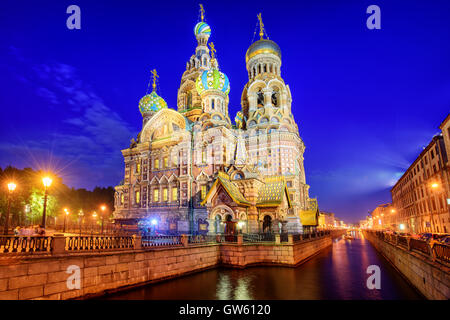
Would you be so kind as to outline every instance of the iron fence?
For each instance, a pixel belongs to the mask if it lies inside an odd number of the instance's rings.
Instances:
[[[181,236],[142,236],[141,239],[141,246],[144,248],[152,247],[173,246],[181,245],[182,244],[181,240]]]
[[[435,243],[433,247],[433,251],[435,255],[436,259],[449,263],[450,263],[450,246],[448,245],[443,244]]]
[[[427,242],[425,241],[412,238],[410,240],[410,249],[412,250],[416,250],[428,255],[430,254],[430,248]]]

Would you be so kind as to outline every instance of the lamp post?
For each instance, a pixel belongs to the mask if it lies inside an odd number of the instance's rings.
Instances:
[[[81,231],[82,218],[84,215],[83,211],[81,210],[80,209],[78,216],[79,214],[79,232],[81,237],[82,229]]]
[[[103,235],[104,231],[104,217],[106,209],[106,207],[107,206],[103,205],[101,207],[102,212],[101,227],[101,232]]]
[[[434,226],[435,233],[436,231],[437,233],[436,224],[434,220],[434,214],[432,209],[434,208],[430,207],[431,215],[430,214],[431,222],[430,226]],[[432,182],[430,186],[431,187],[431,191],[437,190],[439,188],[439,184],[436,182]],[[436,203],[436,207],[437,209],[437,205]],[[432,231],[433,233],[433,228]],[[433,200],[434,202],[434,199]]]
[[[11,182],[7,184],[8,188],[8,207],[5,219],[4,235],[6,235],[8,234],[10,210],[11,203],[11,199],[12,193],[16,188],[16,184],[12,182]]]
[[[97,214],[94,210],[94,213],[92,215],[93,221],[91,230],[91,234],[93,234],[93,231],[95,223],[97,216]]]
[[[64,219],[64,226],[63,233],[67,232],[66,231],[66,223],[67,217],[69,214],[69,212],[67,208],[65,208],[64,211],[65,212]]]
[[[46,209],[47,205],[48,189],[51,185],[52,183],[52,179],[49,177],[44,177],[42,180],[44,187],[44,202],[43,211],[42,222],[42,226],[45,230],[46,224]]]

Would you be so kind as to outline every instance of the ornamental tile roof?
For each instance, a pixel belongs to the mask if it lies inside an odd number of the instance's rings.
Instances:
[[[264,205],[279,205],[283,201],[284,195],[286,192],[287,199],[290,207],[290,201],[289,196],[287,192],[287,187],[286,182],[283,176],[275,176],[271,177],[267,177],[264,179],[264,183],[262,187],[258,191],[257,206]]]

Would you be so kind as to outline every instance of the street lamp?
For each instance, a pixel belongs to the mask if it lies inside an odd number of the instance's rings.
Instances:
[[[4,235],[7,235],[9,226],[8,227],[10,213],[11,199],[12,193],[16,188],[16,184],[12,182],[11,182],[7,184],[8,188],[8,192],[9,190],[8,197],[8,209],[6,215],[5,222]]]
[[[93,232],[93,231],[95,223],[97,217],[97,213],[94,211],[93,215],[92,213],[93,221],[91,231],[91,235]]]
[[[81,237],[82,230],[81,228],[82,218],[84,215],[83,211],[81,209],[78,214],[79,218],[79,232]]]
[[[106,206],[104,205],[101,206],[102,213],[101,228],[101,232],[103,235],[104,229],[104,217],[106,209]]]
[[[435,189],[439,187],[439,184],[437,183],[432,183],[431,186],[434,190]]]
[[[45,230],[46,224],[46,210],[48,193],[48,189],[51,185],[52,183],[52,179],[49,177],[47,176],[42,179],[42,180],[44,187],[44,203],[42,221],[42,226]]]
[[[69,214],[69,212],[67,208],[65,208],[64,211],[65,212],[64,219],[64,228],[63,233],[67,232],[66,231],[66,221],[67,217]]]

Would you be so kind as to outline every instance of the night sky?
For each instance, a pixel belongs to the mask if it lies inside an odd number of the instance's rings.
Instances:
[[[438,127],[450,110],[450,1],[307,1],[202,1],[206,11],[206,22],[210,25],[221,69],[231,79],[230,114],[232,120],[240,107],[241,92],[246,82],[245,53],[254,38],[257,13],[261,12],[269,38],[278,43],[282,51],[282,76],[291,89],[293,100],[292,109],[306,147],[305,164],[307,183],[311,186],[310,196],[319,198],[319,209],[334,212],[349,223],[363,218],[378,204],[391,201],[389,189],[438,131]],[[180,1],[22,1],[2,0],[0,4],[0,166],[32,167],[57,172],[68,186],[89,188],[119,184],[123,174],[123,160],[120,150],[125,149],[140,130],[142,119],[138,109],[138,101],[146,93],[151,69],[156,68],[160,76],[160,94],[171,108],[176,108],[176,94],[185,67],[196,46],[193,28],[199,19],[198,2]],[[81,7],[81,30],[68,30],[66,8],[73,3]],[[368,30],[366,8],[373,3],[381,7],[381,30]]]

